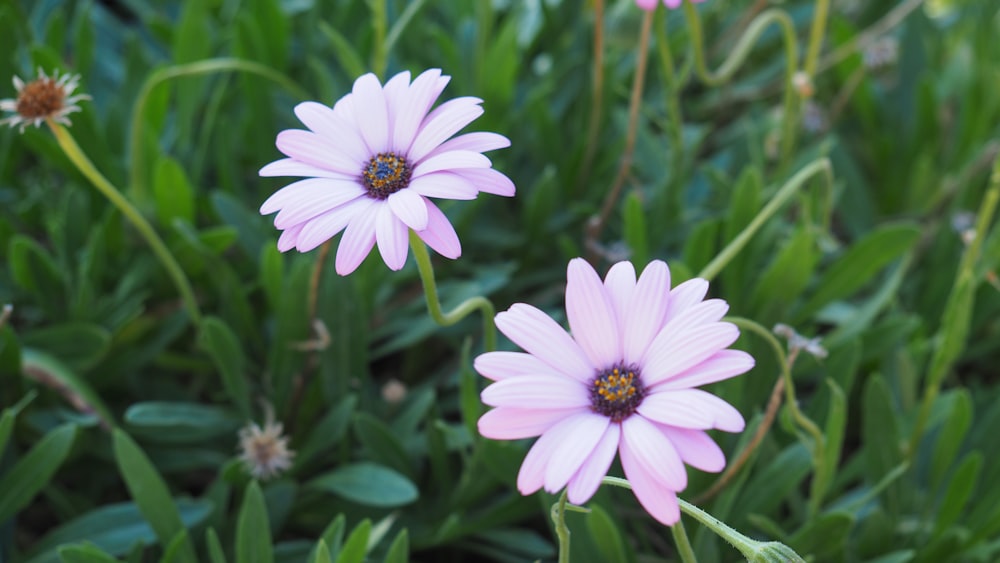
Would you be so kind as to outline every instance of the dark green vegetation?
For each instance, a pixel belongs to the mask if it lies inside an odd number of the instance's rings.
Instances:
[[[463,256],[455,262],[433,257],[445,309],[473,295],[488,295],[500,311],[516,301],[559,310],[568,258],[587,254],[585,228],[615,181],[624,147],[642,12],[629,0],[606,6],[599,134],[588,157],[593,78],[594,9],[573,1],[217,0],[203,2],[0,0],[0,98],[15,96],[8,77],[59,68],[82,74],[81,89],[91,95],[69,130],[92,160],[149,218],[192,283],[203,318],[195,323],[163,267],[132,227],[70,163],[47,128],[0,131],[0,302],[14,305],[0,340],[0,561],[29,562],[176,561],[362,561],[508,561],[555,560],[547,495],[520,497],[513,484],[527,444],[486,441],[475,432],[481,382],[470,366],[482,343],[478,317],[441,330],[428,316],[414,263],[394,274],[375,255],[347,279],[336,276],[330,259],[319,284],[317,314],[329,331],[329,346],[313,353],[296,345],[310,339],[309,286],[317,253],[280,255],[274,247],[278,233],[256,209],[286,178],[258,178],[257,169],[280,156],[273,142],[279,130],[300,126],[291,109],[306,98],[332,104],[363,72],[441,68],[453,77],[444,97],[481,96],[486,112],[472,128],[505,134],[514,144],[489,156],[518,185],[518,196],[443,204],[462,240]],[[815,561],[994,561],[1000,558],[1000,391],[997,380],[1000,234],[988,224],[962,242],[988,196],[989,174],[1000,143],[1000,6],[993,0],[929,1],[900,20],[886,19],[893,2],[833,2],[813,97],[793,144],[781,144],[784,48],[778,27],[765,27],[743,66],[722,86],[704,86],[691,71],[680,95],[683,129],[672,120],[661,40],[665,29],[679,74],[691,69],[691,29],[682,12],[657,12],[631,173],[601,235],[598,270],[626,253],[640,267],[653,257],[668,260],[676,283],[703,270],[803,168],[814,171],[714,277],[711,294],[729,300],[732,315],[822,338],[826,359],[800,353],[792,369],[799,412],[785,402],[744,468],[703,508],[750,536],[781,540]],[[664,560],[675,556],[669,533],[646,515],[628,492],[605,487],[590,504],[591,514],[570,513],[574,562]],[[739,344],[758,358],[753,372],[712,387],[748,418],[746,433],[715,436],[733,461],[761,425],[782,365],[768,340],[746,328]],[[254,483],[237,458],[237,430],[249,420],[264,421],[264,403],[272,404],[297,453],[292,469],[277,479]],[[754,14],[751,2],[707,0],[700,8],[710,67],[725,59]],[[898,59],[872,69],[850,45],[876,37],[896,40]],[[737,554],[690,520],[687,529],[703,561],[735,560]],[[814,3],[796,0],[779,4],[794,21],[804,59]],[[684,498],[695,500],[718,479],[692,469]],[[408,387],[402,403],[387,402],[381,390],[393,379]],[[829,158],[833,184],[824,181],[823,157]]]

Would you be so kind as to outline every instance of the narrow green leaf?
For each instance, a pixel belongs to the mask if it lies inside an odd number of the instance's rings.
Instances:
[[[631,191],[625,198],[623,204],[623,219],[624,239],[631,253],[630,257],[633,263],[639,265],[647,264],[649,260],[649,237],[644,204],[640,195],[637,191]]]
[[[242,423],[233,412],[219,407],[197,403],[156,401],[132,404],[125,412],[124,419],[128,424],[147,433],[152,438],[157,437],[168,443],[195,443],[210,438],[235,433]]]
[[[409,549],[408,532],[404,527],[397,535],[391,544],[385,556],[384,563],[409,563]]]
[[[236,533],[236,563],[273,563],[273,551],[271,535],[264,497],[260,488],[256,481],[251,481],[246,490],[244,500],[238,518]]]
[[[74,441],[77,428],[75,424],[67,423],[49,432],[22,458],[0,478],[0,522],[5,522],[30,503],[32,499],[49,481],[65,460]]]
[[[843,554],[848,546],[848,535],[854,523],[855,519],[852,514],[845,512],[830,512],[808,521],[805,526],[788,539],[788,545],[798,553],[804,556],[811,555],[815,558],[822,559],[838,559],[837,554]]]
[[[864,446],[864,456],[868,477],[873,480],[880,480],[902,462],[898,420],[888,387],[883,377],[877,374],[869,378],[864,391],[862,414],[862,442]],[[895,498],[894,490],[891,486],[887,491],[890,501],[890,512],[894,505]]]
[[[940,486],[947,472],[954,462],[972,422],[973,416],[973,408],[970,393],[965,389],[959,389],[954,392],[954,398],[950,403],[950,408],[938,435],[930,461],[931,465],[931,485],[936,489]]]
[[[977,450],[966,455],[956,470],[942,499],[935,523],[935,535],[943,535],[947,530],[951,529],[962,515],[975,489],[984,460],[983,454]]]
[[[341,467],[317,478],[310,482],[309,487],[330,492],[357,503],[377,507],[394,507],[408,504],[418,499],[418,488],[404,476],[389,468],[370,462],[362,462]]]
[[[160,560],[160,563],[186,563],[190,560],[185,559],[187,553],[189,553],[193,550],[188,533],[187,529],[181,529],[169,543],[164,550],[164,553]]]
[[[223,385],[244,418],[249,418],[250,410],[249,390],[245,375],[246,361],[239,340],[226,323],[217,317],[205,317],[202,322],[198,339],[198,345],[209,354],[221,374]]]
[[[751,294],[750,301],[757,308],[758,314],[768,320],[780,319],[805,288],[813,273],[819,257],[816,249],[814,228],[810,226],[800,226],[794,232],[760,276]]]
[[[45,305],[51,301],[55,304],[62,303],[65,290],[65,281],[62,273],[49,253],[38,243],[29,237],[19,234],[12,237],[8,246],[8,262],[10,269],[10,276],[15,284],[34,295],[40,304]]]
[[[337,563],[363,563],[367,550],[368,540],[372,526],[370,519],[365,519],[352,530],[345,543],[336,560]]]
[[[388,466],[408,477],[413,477],[413,471],[412,462],[398,438],[386,424],[377,418],[367,413],[359,413],[355,415],[354,430],[360,443],[364,445],[371,452],[370,459]]]
[[[349,426],[349,421],[353,414],[357,403],[357,396],[352,394],[346,396],[333,408],[328,411],[313,428],[308,435],[305,442],[296,454],[296,467],[304,467],[306,463],[322,453],[326,452],[341,441]]]
[[[210,563],[228,563],[222,546],[218,536],[214,529],[215,528],[209,528],[206,533],[206,544],[209,557]]]
[[[98,324],[79,322],[69,322],[25,331],[22,336],[23,346],[43,350],[77,370],[87,370],[102,359],[110,347],[112,333]]]
[[[822,469],[818,471],[813,480],[811,493],[815,507],[820,507],[830,485],[837,472],[846,428],[847,416],[847,400],[844,393],[833,379],[827,378],[826,382],[830,390],[830,405],[824,430],[825,442],[822,457]]]
[[[471,352],[471,338],[466,338],[461,349],[459,382],[460,388],[460,407],[462,415],[462,420],[470,436],[478,436],[477,428],[478,420],[483,415],[484,407],[480,398],[480,376],[471,367],[472,363],[470,358]]]
[[[327,546],[325,541],[321,538],[319,539],[310,556],[309,563],[332,563],[332,561],[329,548]]]
[[[339,514],[324,530],[321,538],[325,543],[330,551],[330,555],[334,560],[338,556],[343,544],[346,527],[346,518],[343,514]]]
[[[113,433],[114,455],[121,475],[130,494],[143,516],[153,529],[161,545],[168,545],[179,532],[185,528],[174,501],[171,497],[166,484],[146,455],[127,433],[116,428]],[[185,542],[186,547],[181,552],[186,561],[195,561],[195,554],[190,542]]]
[[[195,216],[195,200],[194,191],[182,166],[174,159],[163,154],[158,160],[154,169],[153,188],[156,214],[160,225],[167,227],[173,224],[175,219],[181,219],[189,224],[194,224]]]
[[[72,545],[63,547],[58,550],[59,559],[64,563],[118,563],[117,559],[105,553],[95,546],[86,544],[80,545]]]
[[[600,554],[600,559],[604,561],[617,561],[624,562],[628,560],[624,539],[613,518],[599,505],[591,503],[590,508],[590,513],[585,519],[588,533],[591,541],[595,544]]]

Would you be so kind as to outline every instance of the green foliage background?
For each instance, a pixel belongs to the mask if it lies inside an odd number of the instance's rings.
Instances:
[[[593,89],[593,6],[568,0],[503,1],[303,0],[120,1],[0,0],[0,78],[62,68],[82,75],[82,89],[93,97],[73,118],[72,134],[97,166],[152,222],[191,280],[204,318],[195,324],[164,270],[128,222],[74,169],[46,128],[0,131],[0,301],[15,307],[0,334],[0,562],[189,561],[554,561],[548,495],[519,496],[513,483],[527,444],[486,441],[475,432],[481,384],[470,363],[482,344],[478,318],[442,330],[428,317],[413,261],[394,274],[375,257],[346,279],[327,268],[318,291],[318,314],[329,331],[330,346],[314,354],[294,347],[312,337],[307,302],[315,254],[278,254],[271,220],[256,213],[261,202],[289,179],[257,177],[258,168],[280,156],[273,143],[277,131],[299,126],[291,107],[307,98],[332,105],[363,72],[440,69],[453,77],[444,96],[478,95],[487,111],[473,129],[501,132],[513,145],[489,156],[518,185],[518,195],[444,204],[462,240],[463,256],[455,262],[434,258],[445,308],[482,293],[502,310],[514,302],[531,302],[560,318],[567,260],[588,253],[584,229],[614,181],[623,151],[641,11],[629,0],[606,5],[599,136],[591,159],[586,153]],[[635,148],[624,196],[600,238],[599,271],[626,254],[640,267],[654,257],[669,261],[675,283],[696,274],[745,229],[792,175],[822,158],[830,159],[833,183],[818,174],[805,181],[713,280],[712,293],[729,301],[733,315],[823,338],[825,360],[802,353],[794,364],[795,410],[786,405],[737,477],[702,507],[749,536],[781,540],[815,561],[994,561],[1000,558],[1000,465],[993,431],[1000,422],[997,381],[1000,234],[981,223],[971,246],[962,237],[988,196],[989,174],[1000,145],[1000,7],[993,0],[928,1],[893,25],[879,27],[896,2],[834,2],[812,100],[826,122],[800,131],[789,159],[778,158],[784,48],[777,28],[766,28],[733,78],[717,88],[689,80],[681,93],[682,147],[674,143],[661,50],[666,37],[678,68],[690,70],[691,32],[682,12],[658,11]],[[627,492],[602,489],[589,505],[591,514],[570,514],[574,561],[649,561],[676,558],[673,545]],[[758,358],[754,371],[711,388],[746,415],[746,433],[715,436],[731,461],[751,441],[782,368],[768,340],[746,329],[738,344]],[[237,430],[249,420],[264,420],[263,401],[272,405],[297,451],[294,467],[279,479],[256,483],[236,459]],[[710,66],[725,59],[760,3],[713,0],[700,5]],[[851,45],[877,31],[898,43],[898,61],[871,69]],[[687,524],[697,553],[703,561],[734,560],[736,553],[706,530]],[[775,5],[791,15],[804,54],[814,2],[794,0]],[[694,499],[718,477],[691,470],[685,498]],[[389,403],[380,392],[393,379],[409,388],[402,403]]]

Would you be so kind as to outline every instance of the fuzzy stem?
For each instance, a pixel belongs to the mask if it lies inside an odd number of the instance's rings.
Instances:
[[[47,124],[52,131],[60,147],[77,168],[126,218],[137,230],[146,241],[173,281],[195,326],[201,323],[201,313],[189,281],[182,269],[154,229],[141,213],[125,198],[123,194],[100,173],[79,146],[66,128],[51,119],[46,119]]]
[[[671,532],[675,542],[680,559],[684,563],[697,563],[697,559],[695,555],[689,539],[686,533],[683,522],[683,518],[680,518],[675,525],[671,526]]]
[[[483,318],[484,350],[488,352],[496,350],[496,331],[494,323],[495,309],[492,303],[485,296],[475,296],[464,301],[449,312],[443,313],[439,299],[432,265],[426,246],[412,228],[409,232],[410,245],[413,251],[424,290],[429,313],[435,322],[442,326],[449,326],[453,325],[477,309],[481,311]]]
[[[557,503],[553,504],[550,515],[553,521],[559,545],[558,554],[558,563],[569,563],[570,559],[570,537],[571,533],[565,521],[565,517],[567,498],[567,490],[564,490],[561,495]]]

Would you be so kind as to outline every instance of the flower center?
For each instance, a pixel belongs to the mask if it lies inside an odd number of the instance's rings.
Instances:
[[[607,416],[614,422],[619,422],[633,414],[641,403],[646,391],[635,366],[625,366],[620,364],[598,373],[591,385],[591,391],[592,411]]]
[[[373,157],[363,171],[363,181],[368,190],[368,196],[375,199],[384,200],[392,194],[408,186],[410,181],[412,171],[407,161],[392,152],[387,153],[380,153]]]
[[[17,97],[16,110],[18,114],[27,119],[42,118],[52,115],[63,109],[65,94],[64,88],[54,78],[40,78],[25,85]]]

